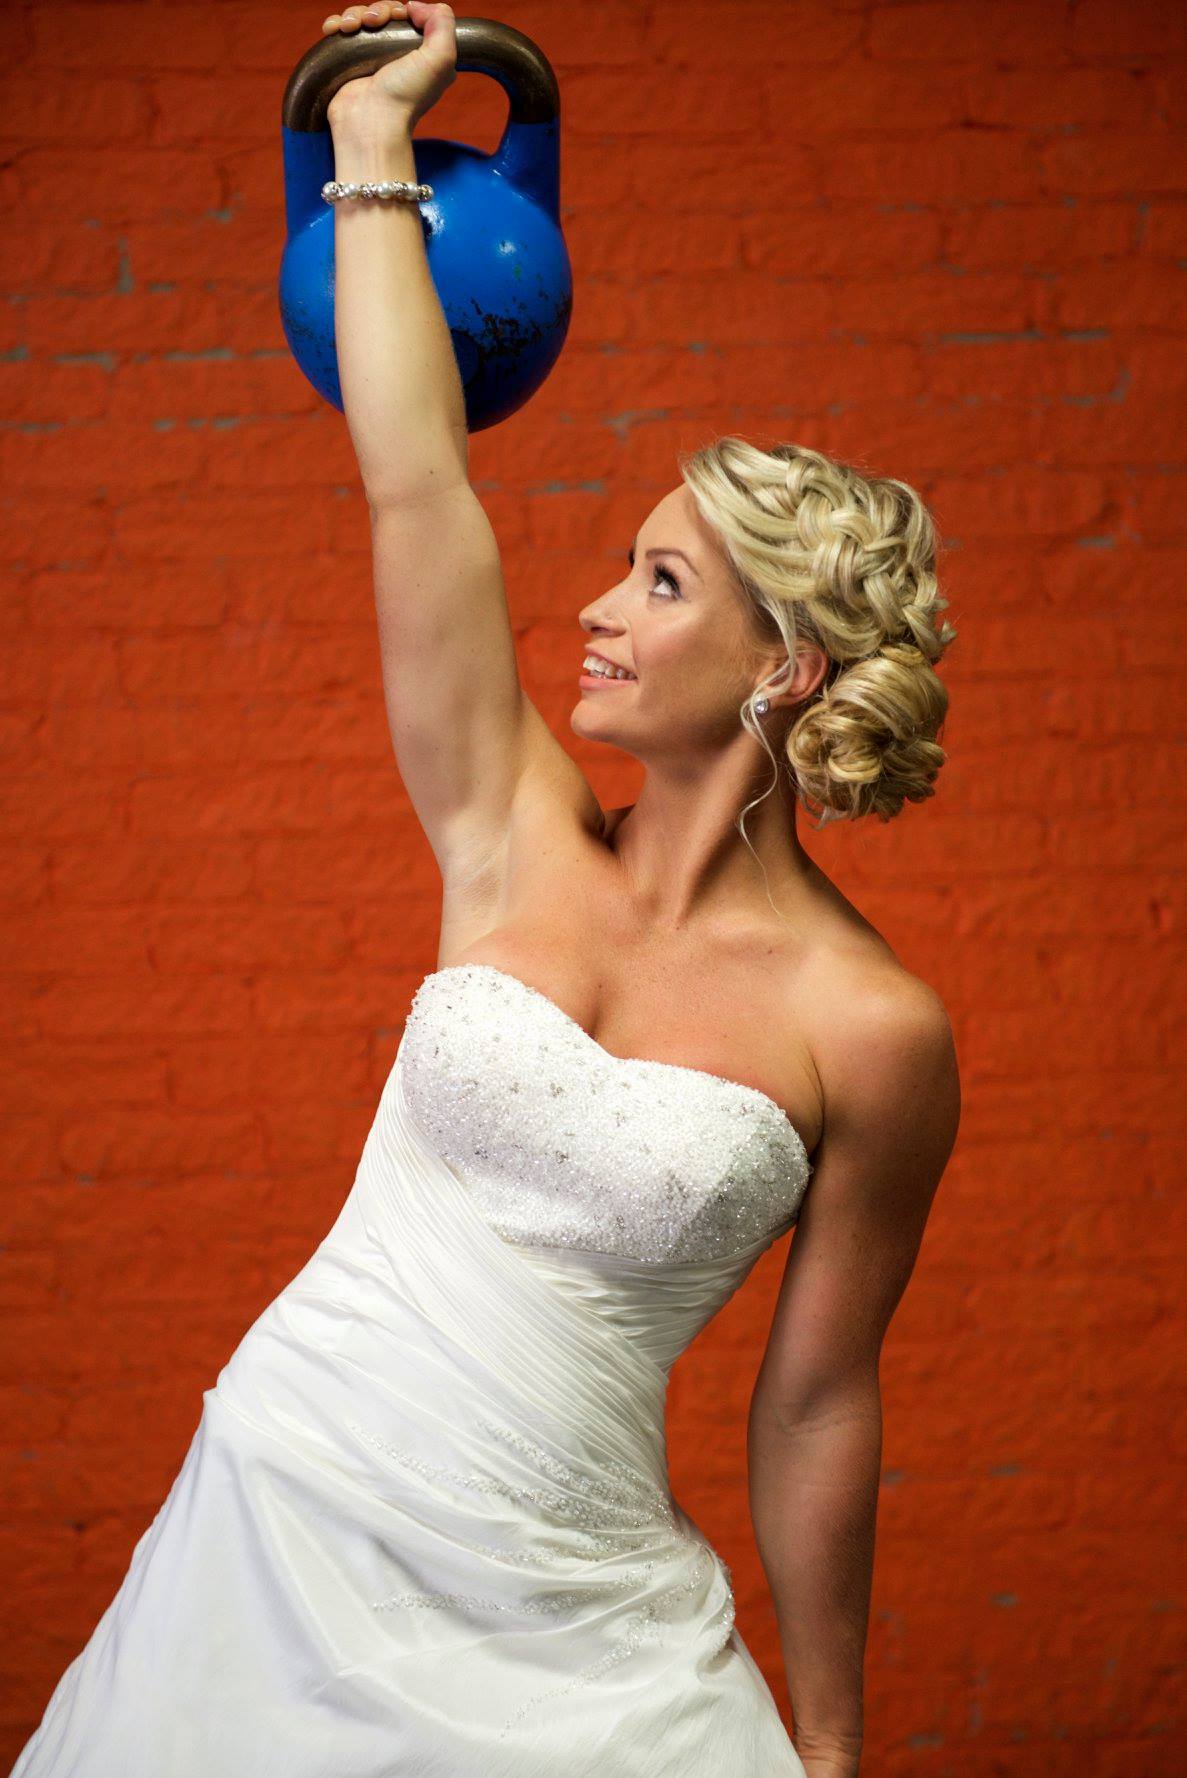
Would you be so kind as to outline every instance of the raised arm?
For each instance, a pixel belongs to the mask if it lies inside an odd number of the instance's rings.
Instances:
[[[463,393],[448,327],[427,263],[421,212],[416,204],[395,200],[353,199],[335,204],[335,344],[346,420],[370,507],[413,505],[468,484],[468,440]],[[380,6],[350,8],[325,20],[345,34],[357,34],[359,24],[411,23],[424,32],[421,46],[370,75],[346,81],[328,106],[337,181],[417,180],[412,143],[413,126],[456,78],[456,35],[449,5],[406,5],[394,0]]]
[[[882,1439],[879,1357],[886,1329],[911,1275],[932,1201],[955,1140],[959,1116],[959,1084],[952,1034],[943,1005],[928,985],[906,975],[872,998],[856,996],[830,1039],[833,1055],[820,1059],[826,1097],[825,1135],[819,1145],[752,1399],[748,1432],[752,1524],[776,1612],[794,1719],[794,1739],[809,1778],[855,1778],[863,1738],[863,1670],[871,1592]]]
[[[532,774],[574,797],[589,792],[584,779],[521,690],[497,542],[485,511],[470,485],[464,396],[448,326],[428,264],[419,206],[395,200],[347,200],[335,204],[335,336],[344,410],[370,510],[375,592],[386,708],[400,774],[446,880],[472,881],[491,866],[503,842],[517,789]],[[351,30],[405,19],[424,34],[420,47],[337,90],[328,107],[338,181],[416,180],[412,128],[457,75],[453,10],[446,4],[384,4],[329,15],[322,30]]]

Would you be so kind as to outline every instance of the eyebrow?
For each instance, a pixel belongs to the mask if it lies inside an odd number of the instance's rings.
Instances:
[[[647,550],[645,560],[657,555],[675,555],[681,557],[698,578],[703,578],[696,566],[686,552],[678,548],[662,546],[657,546]],[[628,552],[628,560],[633,561],[636,552],[637,542],[637,536],[630,546]]]

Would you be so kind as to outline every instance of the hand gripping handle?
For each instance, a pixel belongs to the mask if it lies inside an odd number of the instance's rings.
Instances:
[[[296,132],[328,131],[327,110],[333,95],[350,80],[370,75],[386,63],[416,49],[423,41],[422,34],[406,21],[394,21],[378,30],[367,29],[348,35],[334,34],[312,45],[291,72],[282,100],[282,126]],[[548,59],[530,38],[503,21],[469,16],[455,20],[458,72],[479,72],[496,80],[508,95],[511,124],[547,123],[559,115],[559,87]]]

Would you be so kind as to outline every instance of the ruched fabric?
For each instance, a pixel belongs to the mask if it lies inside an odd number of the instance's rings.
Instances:
[[[737,1632],[728,1570],[670,1493],[663,1427],[669,1366],[748,1273],[770,1236],[723,1260],[655,1266],[615,1255],[515,1246],[488,1227],[463,1179],[412,1118],[396,1056],[346,1204],[312,1258],[255,1322],[204,1398],[200,1424],[166,1500],[137,1545],[121,1589],[59,1684],[12,1778],[634,1778],[805,1778],[768,1686]]]

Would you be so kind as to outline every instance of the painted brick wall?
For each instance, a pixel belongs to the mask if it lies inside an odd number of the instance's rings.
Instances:
[[[943,667],[953,699],[938,797],[887,827],[804,835],[811,851],[950,1006],[966,1095],[960,1140],[884,1358],[885,1461],[868,1663],[868,1770],[880,1778],[1155,1778],[1183,1762],[1184,1593],[1173,1528],[1182,1487],[1181,1343],[1184,774],[1187,11],[1167,1],[609,3],[580,8],[542,1],[495,9],[542,44],[563,87],[564,216],[577,282],[572,332],[560,366],[528,409],[472,442],[472,473],[501,539],[523,663],[536,697],[609,804],[633,795],[638,770],[569,737],[578,608],[617,575],[633,528],[676,480],[675,453],[720,430],[794,438],[913,481],[937,513],[957,640]],[[3,608],[4,1194],[3,1748],[11,1758],[111,1595],[180,1464],[208,1386],[254,1317],[313,1251],[347,1191],[413,988],[435,959],[438,884],[389,753],[370,596],[367,519],[344,421],[315,397],[285,351],[274,286],[283,230],[278,118],[284,80],[325,16],[312,5],[65,3],[5,8],[0,363]],[[741,1629],[786,1708],[776,1640],[746,1517],[743,1421],[786,1246],[783,1242],[678,1367],[672,1390],[671,1466],[677,1495],[734,1568]],[[494,84],[464,77],[419,130],[495,146],[505,107]]]

